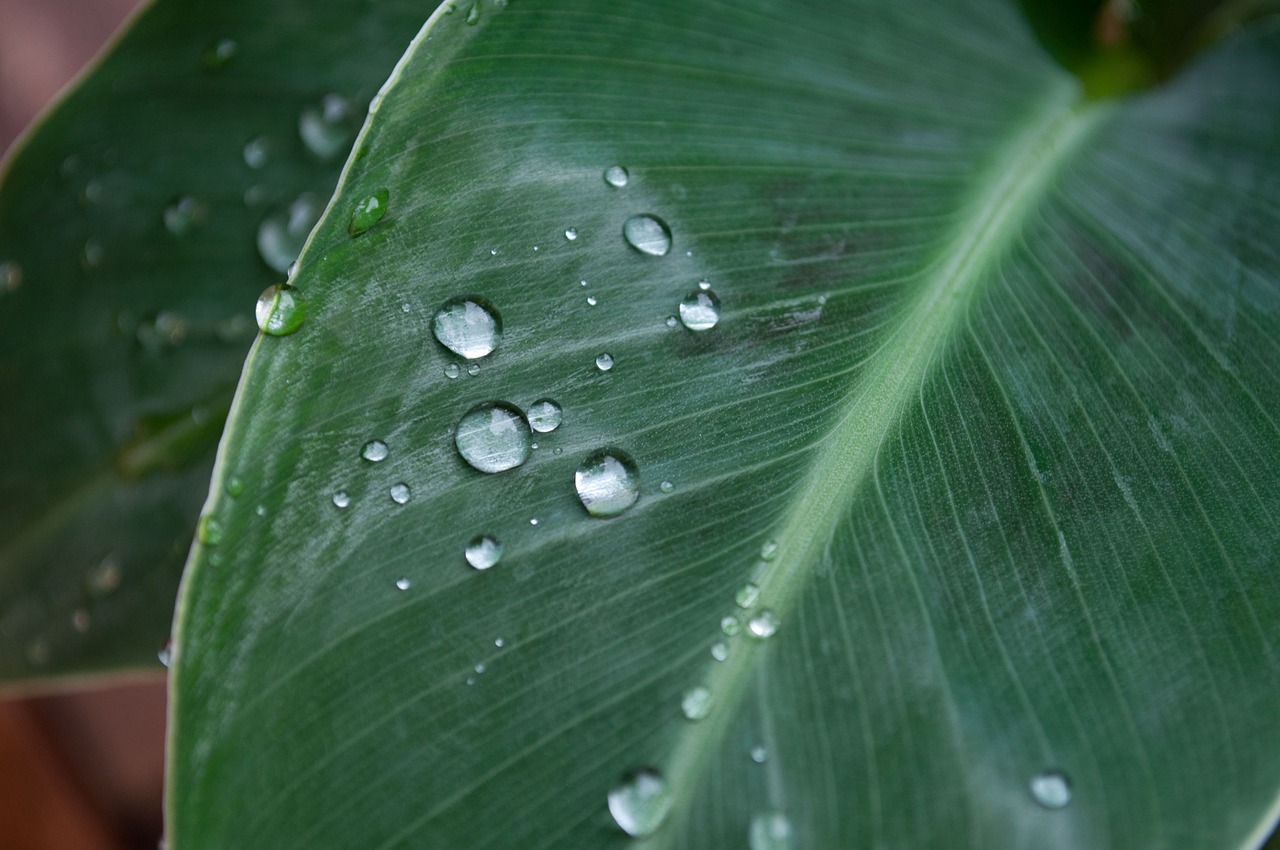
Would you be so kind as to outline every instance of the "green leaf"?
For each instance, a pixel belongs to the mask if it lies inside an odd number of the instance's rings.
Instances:
[[[274,0],[270,3],[158,3],[141,14],[106,56],[10,155],[0,189],[0,387],[6,411],[0,422],[0,681],[146,666],[159,670],[155,655],[168,633],[178,581],[208,480],[218,437],[254,327],[253,297],[282,275],[288,256],[271,269],[256,246],[263,220],[279,216],[302,192],[312,192],[316,216],[331,191],[364,109],[427,14],[420,2],[330,2],[322,8],[301,0]],[[295,238],[305,237],[311,222],[303,221]]]
[[[255,344],[228,424],[207,510],[222,539],[194,551],[180,602],[171,710],[168,832],[177,850],[229,846],[619,848],[652,827],[644,848],[762,848],[790,830],[795,848],[1239,848],[1256,843],[1275,811],[1280,772],[1278,401],[1280,121],[1280,27],[1263,21],[1231,38],[1164,88],[1120,101],[1094,102],[1045,53],[1012,3],[592,2],[523,1],[441,10],[400,66],[293,281],[308,312],[298,333]],[[508,414],[554,399],[564,421],[528,451]],[[436,341],[432,317],[449,301],[438,335],[477,355],[489,345],[485,301],[502,317],[494,352],[467,363]],[[354,210],[386,187],[386,215],[358,239],[347,235]],[[704,279],[721,306],[714,328],[689,331],[674,316],[707,325]],[[617,485],[623,452],[639,470],[638,502]],[[590,477],[592,504],[620,515],[589,516],[574,489]],[[619,459],[612,467],[585,463],[603,448]]]

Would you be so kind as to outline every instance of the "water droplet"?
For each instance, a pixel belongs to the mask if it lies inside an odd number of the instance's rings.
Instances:
[[[255,316],[259,327],[264,333],[275,336],[283,336],[296,332],[301,326],[305,317],[304,302],[297,290],[286,284],[272,284],[259,296],[255,309]]]
[[[410,487],[406,484],[402,482],[392,486],[389,491],[391,498],[396,504],[403,505],[409,502],[412,497],[412,492]]]
[[[411,587],[411,581],[406,577],[400,577],[395,583],[395,585],[398,590],[405,591]]]
[[[467,545],[465,551],[465,558],[472,567],[478,570],[486,570],[499,563],[503,550],[503,544],[495,537],[488,535],[477,535]]]
[[[713,704],[711,693],[706,687],[698,686],[686,691],[682,698],[681,707],[682,712],[687,719],[695,721],[703,719],[710,714]]]
[[[755,583],[748,583],[739,589],[735,596],[735,601],[740,608],[747,609],[751,608],[759,598],[760,589]]]
[[[789,850],[792,846],[792,830],[790,822],[784,814],[776,812],[756,815],[752,820],[749,831],[749,850]]]
[[[206,214],[206,209],[202,203],[189,196],[183,196],[172,203],[166,208],[163,214],[164,225],[169,232],[176,236],[184,236],[203,220]]]
[[[604,179],[607,184],[616,188],[621,188],[627,185],[629,177],[627,170],[620,165],[614,165],[606,169],[604,173]]]
[[[210,515],[205,515],[200,518],[197,528],[197,540],[202,544],[209,547],[217,546],[221,541],[223,533],[222,527],[219,521]]]
[[[271,145],[266,137],[258,136],[246,143],[242,152],[245,163],[252,169],[260,169],[266,165],[270,157]]]
[[[580,286],[585,287],[588,285],[588,281],[584,279],[583,279],[581,280],[580,281]]]
[[[328,94],[323,99],[320,106],[306,109],[300,115],[298,125],[299,134],[307,149],[322,160],[331,160],[347,152],[355,133],[353,109],[345,99],[335,94]]]
[[[594,296],[588,296],[586,299],[586,303],[590,306],[594,306],[598,304],[598,299]]]
[[[669,316],[665,321],[666,326],[669,328],[674,329],[679,323],[675,316]]]
[[[639,470],[633,459],[624,451],[614,448],[604,448],[591,453],[577,468],[574,479],[578,497],[590,515],[598,517],[611,517],[619,515],[631,507],[639,497]]]
[[[495,647],[500,648],[504,647],[504,639],[501,637],[497,637],[494,642]]]
[[[727,659],[728,653],[728,645],[723,641],[716,641],[711,647],[711,655],[715,661],[723,661]]]
[[[15,262],[11,261],[0,262],[0,292],[12,292],[18,289],[22,282],[23,274],[21,267]]]
[[[686,328],[695,331],[704,331],[713,328],[719,320],[721,311],[719,299],[712,291],[693,290],[679,304],[679,318]]]
[[[560,426],[563,416],[562,408],[555,400],[545,398],[534,402],[529,408],[527,416],[531,429],[539,433],[548,433],[554,431]]]
[[[119,587],[122,579],[122,570],[114,555],[108,555],[96,566],[90,570],[87,579],[91,591],[96,595],[106,595]]]
[[[496,308],[487,300],[478,296],[464,296],[450,299],[441,306],[433,319],[432,330],[438,341],[448,349],[467,359],[477,359],[488,355],[495,349],[502,332],[502,320]]]
[[[482,661],[474,665],[473,669],[476,674],[482,674],[487,670],[486,666]]]
[[[630,836],[643,837],[653,834],[661,825],[669,813],[673,799],[660,772],[650,768],[642,768],[624,778],[622,782],[608,793],[608,808],[618,826]]]
[[[311,230],[320,218],[324,205],[315,195],[304,193],[296,198],[286,210],[269,215],[261,222],[257,234],[257,246],[261,257],[269,267],[284,274],[300,253]]]
[[[751,618],[748,624],[749,631],[755,638],[766,639],[776,634],[780,624],[779,618],[771,609],[763,609],[755,616]]]
[[[494,248],[490,250],[490,254],[494,256],[496,256],[499,252],[497,248]]]
[[[575,227],[570,227],[564,231],[564,235],[567,241],[575,241],[578,237],[578,233]]]
[[[1065,807],[1071,802],[1072,794],[1070,782],[1067,776],[1059,770],[1049,770],[1039,774],[1032,778],[1029,784],[1029,789],[1036,802],[1048,809],[1061,809]]]
[[[79,633],[85,633],[90,629],[92,622],[90,614],[87,610],[81,608],[76,610],[72,613],[71,620],[72,627]]]
[[[260,517],[266,517],[267,511],[265,505],[260,504],[255,507],[255,514]]]
[[[539,519],[536,517],[534,517],[529,520],[530,526],[539,526]]]
[[[699,280],[698,287],[701,290],[706,291],[710,290],[711,286],[711,282],[707,279]]]
[[[455,433],[455,443],[461,456],[474,468],[482,472],[495,473],[515,468],[524,463],[530,452],[531,432],[526,418],[514,405],[500,401],[492,401],[473,406],[460,420]]]
[[[371,462],[380,462],[386,459],[389,454],[389,449],[385,442],[378,440],[372,440],[363,447],[361,454],[362,458]]]
[[[474,685],[476,681],[474,677],[467,677],[466,681],[467,686]]]
[[[84,243],[82,259],[85,269],[91,269],[100,265],[104,257],[105,252],[101,243],[95,239],[90,238]]]
[[[478,364],[473,362],[467,364],[466,368],[467,374],[474,377],[479,374],[480,368]]]
[[[228,480],[226,487],[226,491],[229,497],[233,498],[237,498],[243,493],[244,487],[243,481],[238,477],[234,476]]]
[[[614,360],[610,354],[606,353],[602,353],[596,357],[595,364],[600,371],[608,371],[614,366]]]
[[[406,302],[401,305],[402,312],[407,314],[411,312],[411,305]]]
[[[671,232],[665,222],[653,215],[645,214],[633,216],[625,221],[623,228],[623,234],[627,243],[639,252],[654,256],[664,256],[669,252],[672,242]]]
[[[389,197],[389,189],[383,188],[377,190],[359,202],[352,215],[348,230],[349,236],[356,237],[365,233],[385,215]]]
[[[332,501],[335,506],[340,509],[346,509],[350,504],[350,496],[345,490],[341,490],[333,494]]]
[[[443,371],[445,376],[450,379],[455,379],[460,376],[461,370],[457,363],[450,363],[445,366]]]
[[[737,617],[731,615],[727,615],[720,621],[720,627],[723,634],[731,637],[739,633],[741,625]]]
[[[749,755],[752,761],[758,764],[763,764],[767,759],[767,749],[762,745],[757,745],[751,748]]]
[[[661,492],[666,493],[670,493],[673,491],[674,487],[673,483],[669,481],[663,481],[660,485]]]
[[[479,2],[474,2],[469,10],[465,20],[468,25],[473,26],[479,22],[480,18]]]
[[[768,539],[762,544],[760,552],[760,558],[765,561],[772,561],[776,556],[779,546],[776,540],[772,539]]]
[[[202,64],[208,70],[220,70],[229,64],[238,51],[238,43],[231,39],[221,39],[206,50],[202,58]]]

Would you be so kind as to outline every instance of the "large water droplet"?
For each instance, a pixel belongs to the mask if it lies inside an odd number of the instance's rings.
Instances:
[[[486,473],[496,473],[517,467],[524,463],[530,452],[531,434],[527,420],[518,408],[506,402],[492,401],[473,406],[461,419],[455,431],[455,442],[460,454],[473,468]]]
[[[608,793],[608,808],[615,821],[622,830],[633,837],[643,837],[653,834],[661,825],[669,813],[672,803],[672,798],[664,780],[659,772],[649,767],[637,771],[627,777]]]
[[[547,433],[556,430],[562,422],[562,409],[556,401],[548,398],[544,398],[534,402],[529,408],[527,416],[530,426],[536,433]]]
[[[629,454],[617,448],[603,448],[592,453],[580,464],[575,473],[575,486],[579,499],[590,515],[598,517],[612,517],[621,514],[633,505],[639,497],[640,477],[638,467]]]
[[[412,492],[410,487],[406,484],[402,482],[394,485],[390,488],[389,493],[392,499],[396,504],[403,505],[409,502],[412,497]]]
[[[276,212],[263,220],[259,227],[257,235],[257,247],[262,258],[267,265],[278,272],[285,273],[300,253],[308,235],[323,211],[323,203],[315,195],[304,193],[296,198],[285,211]]]
[[[641,253],[656,256],[664,256],[669,252],[672,242],[671,232],[665,222],[653,215],[645,214],[631,217],[623,225],[623,235],[628,244]]]
[[[688,293],[679,305],[679,318],[686,328],[695,331],[704,331],[713,328],[719,320],[721,311],[719,300],[713,291],[694,290]]]
[[[489,354],[495,349],[502,332],[502,320],[495,306],[484,298],[477,296],[463,296],[451,299],[442,305],[433,319],[432,330],[438,341],[448,349],[467,359],[477,359]]]
[[[351,237],[356,237],[365,233],[385,215],[389,197],[389,189],[383,188],[377,190],[359,202],[353,214],[347,231]]]
[[[496,538],[490,535],[478,535],[469,542],[465,549],[465,558],[472,567],[478,570],[487,570],[499,562],[504,548],[502,543]]]
[[[618,189],[627,185],[629,177],[627,170],[620,165],[614,165],[606,169],[604,173],[604,179],[607,184]]]
[[[776,614],[770,609],[763,609],[748,621],[748,629],[751,635],[759,639],[765,639],[775,635],[780,625],[780,621]]]
[[[371,462],[380,462],[386,459],[389,454],[389,449],[385,442],[378,440],[372,440],[363,447],[361,454],[362,458]]]
[[[354,137],[354,111],[345,99],[335,93],[324,96],[320,106],[306,109],[301,113],[298,124],[299,134],[307,149],[323,160],[331,160],[347,152]]]
[[[712,695],[706,687],[696,686],[686,691],[682,698],[681,707],[682,712],[687,719],[696,721],[703,719],[710,714],[713,704]]]
[[[614,366],[614,359],[609,353],[600,353],[595,360],[595,364],[600,371],[609,371]]]
[[[271,146],[269,141],[266,137],[258,136],[246,143],[242,152],[245,163],[252,169],[260,169],[266,165],[270,156]]]
[[[204,219],[206,212],[204,205],[191,196],[183,196],[172,203],[164,210],[163,219],[166,229],[175,236],[182,236],[187,234]]]
[[[1049,770],[1039,774],[1032,778],[1029,784],[1029,789],[1036,802],[1048,809],[1062,809],[1070,803],[1072,798],[1072,793],[1069,779],[1063,772],[1055,770]]]
[[[789,850],[792,846],[792,828],[790,822],[784,814],[777,812],[756,815],[752,820],[749,831],[749,850]]]
[[[291,334],[300,328],[305,317],[304,302],[297,290],[285,284],[275,284],[265,289],[258,299],[255,309],[255,315],[258,326],[264,333],[275,336],[281,336]]]

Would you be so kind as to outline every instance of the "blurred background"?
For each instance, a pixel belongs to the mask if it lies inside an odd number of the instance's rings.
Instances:
[[[90,690],[16,698],[8,694],[0,703],[0,849],[18,850],[155,850],[161,834],[161,804],[165,711],[165,683],[158,663],[155,676],[111,684],[99,683]],[[7,150],[19,134],[100,49],[137,5],[139,0],[0,0],[0,149]]]

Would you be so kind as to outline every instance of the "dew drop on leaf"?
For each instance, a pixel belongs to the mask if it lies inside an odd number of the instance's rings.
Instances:
[[[669,251],[672,244],[671,232],[666,223],[659,218],[650,214],[635,215],[625,221],[623,228],[623,234],[627,243],[636,250],[642,253],[654,256],[665,256]]]
[[[548,433],[557,429],[561,424],[563,415],[561,406],[553,399],[545,398],[536,401],[529,407],[527,417],[531,428],[537,433]]]
[[[212,516],[206,515],[200,518],[197,528],[197,540],[202,544],[209,547],[217,546],[222,539],[223,531],[220,522]]]
[[[627,185],[629,177],[627,170],[619,165],[613,165],[606,169],[604,173],[604,179],[607,184],[616,188],[621,188]]]
[[[344,490],[340,490],[333,495],[332,500],[333,504],[339,509],[343,509],[349,506],[350,502],[349,494]]]
[[[727,659],[728,655],[728,644],[723,641],[717,641],[712,645],[710,650],[712,658],[717,661],[723,661]]]
[[[695,290],[688,293],[679,304],[679,312],[680,320],[687,329],[694,331],[705,331],[711,329],[718,323],[721,311],[719,299],[712,291]]]
[[[352,215],[348,229],[349,236],[354,237],[360,236],[372,228],[385,214],[389,198],[389,189],[383,188],[377,190],[359,202]]]
[[[619,515],[631,507],[639,497],[640,476],[636,463],[626,452],[615,448],[603,448],[591,453],[577,468],[574,479],[577,496],[590,515],[598,517],[611,517]]]
[[[396,588],[401,591],[407,591],[411,586],[411,581],[406,577],[400,577],[395,583]]]
[[[614,366],[614,359],[609,353],[602,353],[596,357],[595,364],[600,371],[608,371]]]
[[[748,583],[739,589],[735,596],[736,604],[743,609],[748,609],[752,607],[758,599],[760,593],[760,589],[755,583]]]
[[[754,816],[749,829],[749,850],[790,850],[792,846],[792,827],[786,816],[778,812],[771,812]]]
[[[385,442],[378,440],[372,440],[364,446],[361,453],[361,457],[365,460],[372,462],[380,462],[386,459],[389,454],[389,449]]]
[[[759,639],[766,639],[776,634],[780,624],[779,618],[771,609],[763,609],[748,621],[748,629],[751,635]]]
[[[474,377],[479,374],[480,368],[478,363],[472,362],[467,364],[466,368],[467,374]]]
[[[527,420],[520,410],[507,402],[491,401],[476,405],[464,414],[455,430],[455,444],[463,459],[474,468],[482,472],[495,473],[515,468],[524,463],[530,453],[531,433]]]
[[[488,355],[495,349],[502,332],[502,320],[495,306],[484,298],[477,296],[462,296],[450,299],[441,306],[433,319],[432,330],[437,340],[449,350],[467,359],[477,359]]]
[[[713,705],[711,693],[706,687],[696,686],[686,691],[682,698],[681,709],[685,718],[694,721],[703,719],[709,715]]]
[[[478,535],[471,540],[466,547],[464,554],[469,565],[478,570],[487,570],[499,562],[504,548],[502,543],[496,538],[490,535]],[[497,645],[501,646],[500,638]]]
[[[391,487],[389,492],[392,500],[399,505],[403,505],[409,502],[412,497],[412,492],[410,487],[406,484],[402,482],[396,484]]]
[[[457,363],[449,363],[444,367],[443,372],[446,377],[450,379],[455,379],[460,376],[461,370]]]
[[[658,771],[650,768],[643,768],[629,775],[608,793],[608,808],[618,826],[630,836],[643,837],[653,834],[661,825],[671,809],[672,797],[664,779]]]
[[[741,626],[740,622],[735,616],[727,615],[721,619],[720,626],[722,633],[731,637],[736,635],[740,632]]]
[[[757,764],[763,764],[767,759],[767,749],[762,745],[754,745],[750,751],[749,755],[752,761]]]
[[[1029,789],[1036,802],[1045,808],[1054,810],[1064,808],[1071,802],[1072,794],[1069,778],[1059,770],[1048,770],[1033,777],[1029,784]]]
[[[258,299],[255,309],[255,316],[258,326],[264,333],[275,336],[283,336],[296,332],[301,326],[305,317],[304,303],[298,291],[286,284],[275,284],[265,289]]]
[[[761,547],[760,554],[761,559],[765,561],[772,561],[776,556],[778,549],[778,544],[776,540],[770,539],[764,542]]]

